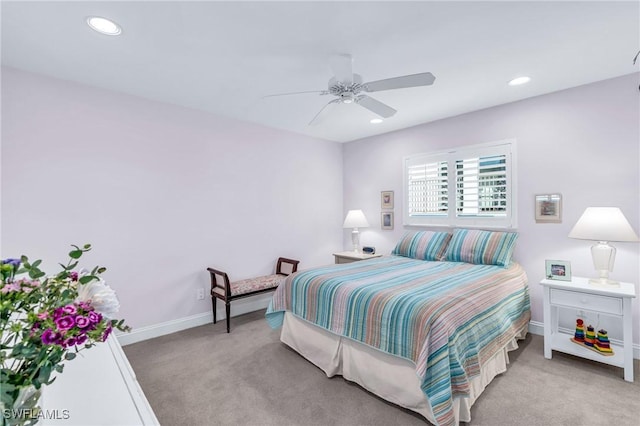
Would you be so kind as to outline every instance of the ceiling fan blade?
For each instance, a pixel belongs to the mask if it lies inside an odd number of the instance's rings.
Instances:
[[[262,96],[263,100],[265,98],[271,97],[284,96],[301,94],[316,93],[320,95],[325,95],[329,94],[329,92],[325,90],[321,90],[323,91],[307,91],[293,92],[274,94]]]
[[[316,125],[323,121],[323,120],[326,115],[326,110],[329,105],[341,102],[339,99],[334,99],[325,105],[314,117],[308,124],[309,126],[314,125]]]
[[[363,90],[367,92],[374,92],[395,89],[432,85],[435,80],[435,76],[429,72],[422,73],[398,77],[374,81],[362,84]]]
[[[353,82],[353,62],[351,54],[341,54],[339,55],[335,55],[330,58],[330,66],[334,74],[335,79],[339,82],[349,85]]]
[[[397,111],[385,104],[377,100],[365,95],[359,95],[355,100],[357,104],[358,104],[380,116],[384,118],[388,118],[394,115]]]

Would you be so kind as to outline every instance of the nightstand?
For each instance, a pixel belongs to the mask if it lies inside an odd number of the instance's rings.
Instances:
[[[336,264],[341,264],[354,262],[364,260],[383,256],[380,254],[364,254],[359,252],[351,251],[347,251],[345,252],[333,253],[334,258]]]
[[[620,283],[620,287],[600,287],[589,284],[588,278],[573,277],[572,281],[561,281],[545,279],[540,282],[544,289],[543,305],[544,311],[544,356],[548,359],[552,359],[552,350],[559,351],[592,360],[624,368],[624,379],[630,382],[634,381],[633,368],[632,327],[632,300],[635,296],[635,286],[630,283]],[[623,326],[623,337],[622,346],[611,344],[614,356],[606,356],[574,343],[570,339],[573,335],[574,329],[571,330],[571,334],[558,330],[558,316],[559,309],[571,309],[575,311],[585,311],[613,317],[620,318]]]

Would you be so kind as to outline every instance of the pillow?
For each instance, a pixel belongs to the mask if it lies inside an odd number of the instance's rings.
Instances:
[[[506,267],[509,266],[518,234],[506,232],[496,232],[479,230],[455,229],[446,253],[445,260],[459,262],[465,262],[475,264],[497,265]]]
[[[443,259],[446,248],[451,238],[451,234],[446,232],[421,231],[411,234],[407,232],[398,243],[391,254],[422,260],[439,261]]]

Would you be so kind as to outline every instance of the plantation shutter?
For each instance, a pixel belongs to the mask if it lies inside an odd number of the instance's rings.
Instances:
[[[456,216],[483,216],[487,217],[500,216],[505,216],[507,212],[507,158],[505,154],[460,159],[456,160]]]
[[[409,215],[413,216],[430,215],[447,215],[448,211],[448,166],[446,161],[436,161],[408,166],[407,171],[408,193],[408,203]]]
[[[514,178],[515,174],[515,145],[513,139],[493,143],[459,148],[451,151],[405,157],[404,162],[404,206],[403,219],[405,225],[424,226],[452,226],[498,228],[516,228]]]

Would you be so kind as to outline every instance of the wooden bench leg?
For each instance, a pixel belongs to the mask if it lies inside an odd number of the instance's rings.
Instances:
[[[217,320],[217,312],[216,304],[217,306],[216,299],[218,299],[214,296],[212,296],[211,299],[212,299],[213,313],[213,323],[216,324]]]
[[[230,303],[229,301],[225,301],[226,317],[226,319],[227,333],[230,333]]]

